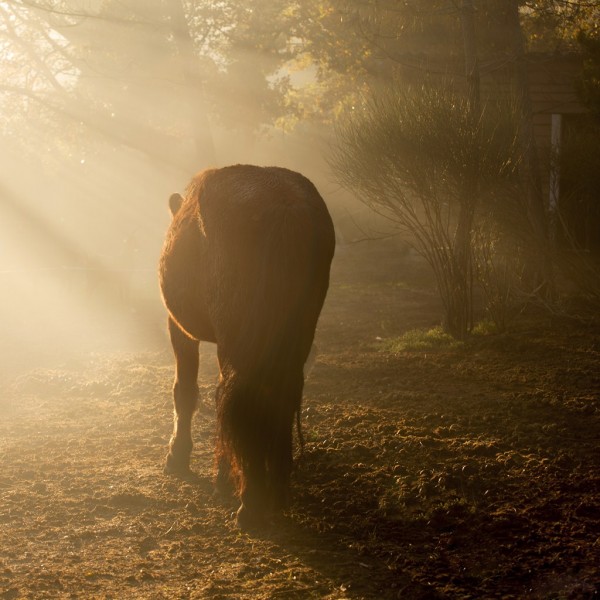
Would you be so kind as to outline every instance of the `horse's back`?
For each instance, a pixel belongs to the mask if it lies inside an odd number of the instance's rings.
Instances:
[[[195,178],[192,185],[198,198],[202,228],[208,239],[214,232],[224,244],[247,235],[258,238],[273,227],[280,226],[292,227],[295,219],[299,230],[303,224],[306,234],[320,227],[324,229],[324,235],[333,234],[333,227],[325,203],[313,184],[301,174],[281,167],[258,167],[250,165],[236,165],[228,167],[205,171]],[[301,239],[303,233],[298,230],[294,237]],[[230,248],[235,251],[236,244]]]

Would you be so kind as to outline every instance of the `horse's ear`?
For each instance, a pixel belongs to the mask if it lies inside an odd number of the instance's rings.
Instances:
[[[178,193],[173,193],[169,199],[169,208],[172,215],[173,216],[178,212],[183,202],[182,196]]]

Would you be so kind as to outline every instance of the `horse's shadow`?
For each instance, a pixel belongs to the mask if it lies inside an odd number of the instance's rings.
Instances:
[[[347,466],[341,456],[340,464],[328,465],[324,472],[315,472],[310,462],[299,461],[294,473],[292,489],[292,503],[285,513],[272,518],[265,527],[247,532],[252,537],[270,542],[281,548],[282,554],[294,556],[304,566],[319,574],[314,587],[306,590],[311,595],[318,593],[325,595],[331,594],[333,589],[347,598],[389,598],[408,597],[417,599],[436,598],[431,589],[414,580],[412,576],[399,569],[396,561],[406,545],[406,552],[410,551],[401,536],[405,526],[400,523],[385,523],[383,517],[377,518],[377,527],[387,528],[387,545],[394,549],[394,561],[388,561],[378,552],[373,552],[373,544],[369,537],[369,527],[373,525],[373,513],[362,515],[361,511],[367,505],[375,506],[378,492],[373,488],[345,480],[344,476]],[[336,485],[335,497],[329,503],[327,497],[327,487]],[[347,501],[343,510],[330,505],[345,496]],[[320,489],[318,495],[312,494],[319,486],[313,487],[315,476],[324,487]]]
[[[380,558],[361,551],[360,544],[353,544],[354,540],[348,536],[340,536],[335,530],[324,532],[300,522],[294,513],[280,516],[273,520],[267,528],[251,533],[255,537],[279,546],[283,555],[292,555],[304,566],[319,574],[315,578],[314,587],[306,592],[328,595],[334,590],[343,592],[343,598],[398,598],[405,590],[417,588],[410,576],[390,570],[389,566]],[[406,597],[416,598],[427,597],[417,593],[412,593]]]

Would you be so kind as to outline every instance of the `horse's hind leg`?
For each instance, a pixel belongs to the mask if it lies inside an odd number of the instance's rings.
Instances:
[[[229,454],[223,443],[222,438],[219,438],[216,448],[216,455],[217,473],[215,483],[215,490],[216,494],[225,497],[233,495],[234,491],[234,483],[232,477],[232,473]],[[225,394],[222,378],[216,390],[216,406],[218,415],[222,415],[222,404]]]
[[[191,430],[192,417],[197,405],[198,393],[197,379],[199,362],[199,342],[188,337],[170,317],[169,319],[169,331],[172,345],[176,360],[176,375],[173,389],[174,401],[174,430],[170,441],[165,470],[169,473],[184,473],[189,471],[189,462],[193,445]]]
[[[217,391],[217,411],[220,431],[217,457],[219,465],[219,473],[217,477],[217,486],[222,486],[228,482],[230,466],[233,470],[236,490],[241,502],[237,515],[238,526],[243,530],[252,529],[264,524],[267,495],[266,484],[267,479],[266,466],[270,415],[264,411],[263,403],[258,401],[260,392],[255,381],[241,376],[232,369],[227,367],[227,361],[220,355],[221,377]]]
[[[263,527],[266,510],[266,473],[265,464],[266,460],[264,449],[258,446],[249,449],[245,459],[240,479],[240,496],[241,504],[237,512],[237,525],[243,530]]]
[[[277,420],[269,455],[267,460],[269,472],[269,487],[271,495],[271,508],[276,512],[286,508],[289,502],[290,490],[290,479],[293,463],[293,429],[294,419],[300,410],[302,397],[303,381],[302,370],[294,377],[290,377],[280,394],[277,405]]]

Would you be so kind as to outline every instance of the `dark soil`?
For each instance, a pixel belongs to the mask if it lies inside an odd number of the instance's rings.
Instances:
[[[0,599],[36,598],[331,598],[408,599],[503,598],[572,599],[600,597],[600,327],[597,322],[531,315],[518,321],[510,333],[477,337],[460,347],[393,353],[382,349],[381,340],[440,322],[440,307],[426,267],[409,255],[391,254],[387,244],[356,245],[338,251],[329,297],[319,325],[317,362],[306,384],[303,420],[306,447],[296,461],[290,510],[259,534],[240,534],[232,517],[237,505],[213,498],[214,391],[217,373],[213,347],[201,345],[201,407],[195,419],[194,477],[181,479],[165,476],[162,469],[171,428],[173,361],[166,340],[139,351],[104,350],[58,361],[27,365],[18,376],[6,375],[0,406]]]

